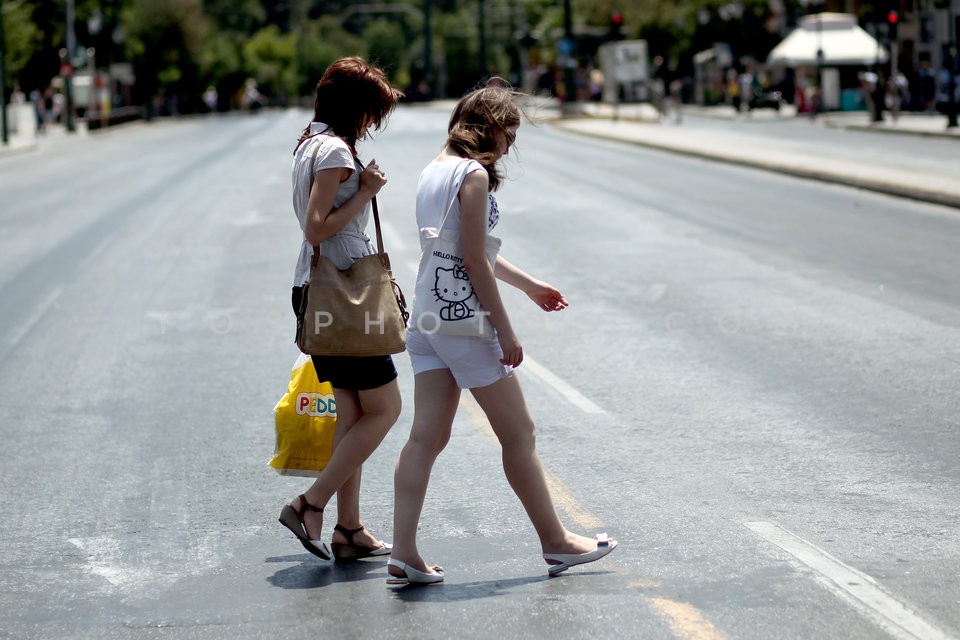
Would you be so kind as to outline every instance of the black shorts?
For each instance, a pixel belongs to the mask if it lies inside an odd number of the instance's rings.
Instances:
[[[367,390],[380,387],[396,379],[398,375],[391,356],[311,356],[318,378],[321,382],[329,381],[334,388],[353,390]],[[295,314],[299,311],[303,293],[303,287],[292,287],[292,303]]]

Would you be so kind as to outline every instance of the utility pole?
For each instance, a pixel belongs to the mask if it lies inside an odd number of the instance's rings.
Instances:
[[[954,128],[958,127],[958,122],[956,94],[956,83],[958,50],[957,46],[958,28],[957,23],[959,18],[953,14],[952,2],[948,11],[948,15],[950,34],[949,55],[950,59],[949,70],[948,95],[948,119],[947,128]]]
[[[436,95],[434,84],[432,61],[432,41],[431,16],[432,0],[424,0],[423,14],[424,28],[424,80],[427,86],[427,99],[433,99]]]
[[[561,57],[564,59],[564,79],[565,91],[564,112],[573,113],[572,105],[576,103],[575,72],[575,43],[573,29],[573,18],[572,13],[571,0],[564,0],[564,23],[565,55]]]
[[[488,69],[487,64],[486,35],[485,24],[485,10],[484,8],[485,0],[478,0],[478,17],[479,39],[479,74],[481,79],[486,78]]]
[[[70,72],[64,79],[65,102],[66,116],[66,130],[70,132],[76,132],[73,112],[74,108],[73,97],[73,58],[75,54],[76,44],[76,38],[74,26],[74,0],[67,0],[66,7],[66,52],[65,59],[70,68]]]
[[[8,114],[6,96],[6,53],[5,34],[3,16],[3,1],[0,0],[0,111],[3,111],[0,115],[0,129],[2,129],[2,144],[9,144],[9,137]]]

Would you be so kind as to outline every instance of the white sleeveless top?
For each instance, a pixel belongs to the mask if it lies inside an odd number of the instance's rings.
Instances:
[[[420,176],[417,189],[416,202],[416,217],[420,234],[421,248],[426,238],[425,234],[426,230],[435,230],[440,226],[442,218],[448,206],[452,207],[444,229],[458,232],[461,227],[460,219],[461,211],[458,193],[466,176],[476,171],[485,171],[482,165],[474,159],[448,158],[436,159],[425,167]],[[499,220],[499,209],[495,198],[492,193],[488,195],[488,232],[494,228]]]

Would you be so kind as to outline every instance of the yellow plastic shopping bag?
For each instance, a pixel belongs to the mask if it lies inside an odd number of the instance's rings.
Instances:
[[[316,477],[328,462],[332,454],[336,417],[336,405],[331,384],[327,382],[318,382],[313,363],[309,356],[301,354],[294,364],[288,389],[274,409],[276,432],[275,453],[269,464],[282,475]]]

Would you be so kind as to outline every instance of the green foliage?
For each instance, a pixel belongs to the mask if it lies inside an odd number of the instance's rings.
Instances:
[[[78,47],[96,46],[98,63],[132,62],[137,76],[136,99],[144,102],[159,94],[177,94],[185,112],[208,85],[215,85],[222,96],[235,95],[251,77],[268,99],[280,96],[312,96],[317,81],[331,62],[344,55],[368,56],[384,66],[396,86],[406,87],[412,74],[420,78],[425,34],[420,10],[426,0],[383,0],[377,5],[346,0],[75,0]],[[668,75],[691,73],[693,54],[718,42],[729,42],[737,60],[748,55],[761,61],[782,35],[766,31],[769,0],[572,0],[574,24],[589,34],[582,43],[581,65],[593,64],[590,54],[602,40],[613,10],[623,15],[623,37],[647,39],[651,57],[663,56]],[[563,1],[557,0],[484,0],[487,64],[481,65],[477,0],[432,0],[432,79],[445,78],[441,93],[458,97],[488,72],[518,79],[521,60],[518,33],[528,34],[523,43],[530,67],[556,64],[558,43],[564,29]],[[26,89],[47,86],[59,65],[57,52],[65,45],[64,0],[2,0],[9,74]],[[102,32],[88,28],[88,19],[102,15]],[[797,0],[785,0],[787,12],[799,12]],[[115,42],[110,36],[119,25],[126,37]],[[867,0],[863,13],[885,5]]]
[[[390,22],[383,20],[378,20],[367,27],[363,38],[366,43],[369,58],[383,68],[396,84],[397,74],[406,68],[406,61],[408,49],[407,42],[401,26],[395,22]]]
[[[362,39],[349,33],[342,29],[338,20],[333,16],[324,16],[319,19],[307,21],[295,31],[297,45],[298,95],[309,97],[313,95],[317,83],[328,66],[340,57],[348,55],[365,56],[367,52],[365,44]]]
[[[210,17],[219,29],[226,31],[231,31],[251,35],[264,26],[267,16],[263,3],[258,0],[204,0],[203,7],[206,15]]]
[[[243,55],[250,76],[257,80],[260,91],[268,96],[287,96],[296,94],[298,87],[296,64],[296,34],[281,34],[276,26],[271,25],[260,30],[243,45]]]
[[[32,21],[32,6],[25,1],[18,2],[0,2],[2,9],[0,17],[4,22],[5,44],[4,52],[8,77],[16,77],[32,57],[42,46],[41,32]]]
[[[209,23],[197,0],[179,0],[173,3],[166,0],[133,0],[123,15],[123,23],[127,36],[127,53],[137,69],[138,85],[148,100],[158,92],[181,92],[199,95],[198,87],[199,61],[203,51]]]
[[[215,84],[222,79],[243,72],[242,44],[244,40],[242,36],[219,31],[206,40],[198,58],[201,76],[207,84]]]

